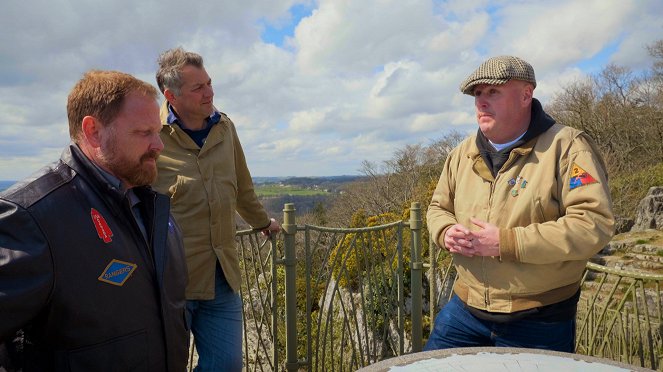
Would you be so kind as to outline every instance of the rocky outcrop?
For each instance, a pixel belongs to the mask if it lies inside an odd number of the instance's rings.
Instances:
[[[663,231],[649,229],[648,230],[619,234],[615,236],[611,242],[597,255],[591,259],[592,262],[609,267],[633,271],[640,271],[648,273],[657,274],[663,273]]]
[[[637,209],[634,220],[621,217],[616,217],[615,235],[608,245],[590,260],[598,264],[619,269],[637,271],[643,271],[648,273],[659,274],[663,273],[663,186],[650,188],[646,197],[641,200]]]
[[[625,217],[619,216],[615,216],[615,234],[619,234],[627,232],[629,232],[633,226],[635,222],[632,218]]]
[[[649,229],[654,229],[663,230],[663,187],[659,186],[660,187],[651,187],[648,192],[647,196],[641,200],[636,211],[636,214],[634,224],[630,231],[641,231]]]

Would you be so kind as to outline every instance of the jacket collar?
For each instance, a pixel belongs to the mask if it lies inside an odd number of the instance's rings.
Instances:
[[[77,144],[72,143],[66,148],[65,148],[61,156],[61,161],[76,171],[76,173],[82,177],[102,193],[110,195],[114,201],[118,202],[122,200],[124,196],[124,191],[118,187],[109,183],[100,171],[82,151]]]
[[[71,168],[80,176],[93,186],[96,192],[100,194],[101,199],[107,202],[108,206],[112,209],[123,203],[126,197],[127,190],[122,187],[118,184],[117,185],[111,184],[101,171],[82,151],[77,144],[72,143],[61,153],[61,161]],[[150,186],[140,186],[133,189],[141,200],[148,194],[154,194]],[[108,203],[109,198],[113,203]]]
[[[179,117],[170,104],[165,100],[165,104],[168,111],[166,118],[166,123],[171,124],[175,123],[181,126]],[[221,117],[221,113],[215,109],[213,113],[206,119],[207,125],[208,126],[216,124],[220,121]]]
[[[170,137],[176,141],[181,147],[188,150],[199,151],[199,154],[203,154],[209,149],[222,142],[227,135],[226,133],[230,127],[229,123],[230,119],[223,113],[215,110],[215,114],[218,114],[218,119],[217,124],[213,125],[206,141],[202,148],[199,147],[189,135],[185,133],[183,129],[178,125],[173,125],[168,122],[170,113],[168,102],[164,101],[160,109],[160,116],[162,123],[162,134]]]

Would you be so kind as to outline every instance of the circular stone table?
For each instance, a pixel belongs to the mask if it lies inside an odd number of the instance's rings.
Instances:
[[[467,372],[527,372],[531,371],[564,372],[570,371],[587,372],[614,372],[637,371],[652,371],[648,369],[630,365],[606,359],[583,355],[535,349],[486,347],[474,347],[427,351],[405,355],[392,358],[361,368],[356,372],[426,372],[430,371]]]

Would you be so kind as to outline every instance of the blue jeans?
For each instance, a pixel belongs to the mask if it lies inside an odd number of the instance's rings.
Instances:
[[[195,372],[222,371],[242,371],[242,301],[240,295],[232,290],[228,284],[220,266],[217,264],[215,276],[215,298],[211,300],[195,300],[187,301],[187,314],[191,322],[191,330],[193,334],[195,346],[199,357]]]
[[[533,348],[573,353],[575,340],[575,319],[571,320],[551,322],[524,319],[516,320],[506,323],[499,323],[478,319],[467,310],[464,304],[455,294],[450,301],[437,316],[430,337],[423,350],[430,350],[460,347],[472,347],[487,346]]]

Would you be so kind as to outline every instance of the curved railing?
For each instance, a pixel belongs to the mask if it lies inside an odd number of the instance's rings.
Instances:
[[[658,275],[612,268],[589,262],[582,279],[582,288],[578,307],[576,329],[576,353],[606,358],[630,364],[663,371],[663,332],[661,286],[663,282],[663,275]],[[437,312],[449,299],[456,276],[451,260],[442,251],[432,247],[430,252],[432,258],[429,271],[430,297],[436,300],[431,302],[430,317],[431,321]]]
[[[393,356],[419,351],[426,336],[422,334],[423,302],[422,290],[428,284],[428,325],[450,296],[456,275],[449,253],[432,244],[428,249],[428,263],[423,265],[421,255],[421,211],[415,202],[409,221],[376,222],[375,226],[356,228],[336,228],[296,224],[293,205],[287,204],[284,210],[283,232],[277,237],[265,238],[258,232],[248,230],[237,232],[237,243],[242,273],[241,295],[244,303],[244,364],[247,371],[299,370],[318,371],[349,371]],[[589,262],[582,280],[581,298],[578,307],[576,349],[578,353],[602,357],[654,369],[662,370],[663,361],[661,284],[663,276],[613,269]],[[189,370],[195,363],[195,353],[192,348]],[[423,268],[428,269],[426,282],[422,277]]]
[[[421,211],[418,203],[414,203],[409,221],[372,222],[375,226],[356,228],[333,228],[310,225],[296,226],[293,204],[285,204],[283,230],[278,239],[263,240],[254,230],[237,232],[237,243],[242,271],[241,295],[244,303],[244,364],[247,371],[296,370],[351,371],[386,358],[421,349],[421,316],[406,319],[406,292],[411,296],[407,304],[410,312],[421,314],[421,275],[422,267],[420,250],[410,248],[420,246],[421,224]],[[197,356],[192,345],[189,371],[195,365]]]
[[[283,304],[283,299],[279,295],[278,287],[279,277],[277,269],[278,258],[282,252],[282,244],[277,244],[276,236],[264,237],[261,233],[254,230],[237,231],[236,238],[242,276],[240,292],[243,302],[243,323],[244,329],[243,350],[245,371],[275,371],[279,365],[279,331],[284,332],[279,327],[279,323],[283,324],[283,311],[278,312],[278,306]],[[188,371],[192,371],[197,361],[197,355],[192,341],[190,348]],[[280,282],[284,281],[281,274]]]
[[[305,237],[303,256],[306,282],[305,316],[306,348],[302,364],[311,366],[311,370],[354,370],[386,358],[404,353],[403,321],[404,317],[404,283],[402,231],[403,225],[401,220],[384,225],[362,228],[330,228],[308,225],[303,226]]]
[[[663,327],[661,307],[661,286],[663,275],[648,274],[605,267],[589,262],[584,274],[580,301],[578,305],[576,352],[589,355],[602,357],[654,369],[663,369]]]

